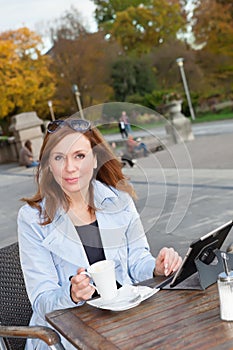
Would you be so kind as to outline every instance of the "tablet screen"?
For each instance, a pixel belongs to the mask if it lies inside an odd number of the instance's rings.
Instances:
[[[207,234],[203,236],[197,240],[192,242],[179,269],[178,269],[171,282],[170,287],[174,287],[181,282],[196,272],[197,270],[195,262],[196,259],[200,259],[204,263],[208,265],[213,262],[215,257],[214,250],[219,249],[222,245],[233,225],[233,221],[230,221],[225,224]]]

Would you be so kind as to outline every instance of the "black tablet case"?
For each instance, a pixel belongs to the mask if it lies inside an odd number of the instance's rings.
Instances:
[[[215,253],[216,257],[212,264],[207,265],[198,259],[195,262],[197,268],[197,272],[196,272],[177,285],[171,288],[169,284],[162,288],[167,289],[174,290],[181,289],[200,290],[204,290],[216,282],[219,274],[224,271],[224,268],[221,255],[221,251],[217,249],[214,253]],[[228,262],[229,266],[233,271],[233,254],[228,254],[226,253],[228,257]]]
[[[170,284],[171,280],[171,276],[167,281],[169,283],[163,283],[163,289],[192,289],[203,290],[212,284],[216,282],[219,274],[224,271],[224,268],[220,249],[223,243],[230,231],[233,225],[233,221],[230,221],[210,233],[211,235],[206,235],[200,239],[191,243],[190,247],[194,248],[190,255],[193,256],[193,260],[191,259],[189,264],[183,272],[183,280],[174,286]],[[229,266],[233,271],[233,254],[227,254]],[[179,280],[179,276],[177,280]]]

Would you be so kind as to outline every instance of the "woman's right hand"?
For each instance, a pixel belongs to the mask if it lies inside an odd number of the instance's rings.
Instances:
[[[71,281],[70,279],[71,285],[71,297],[73,301],[73,302],[77,303],[81,301],[85,301],[91,298],[94,292],[95,292],[95,288],[90,284],[90,279],[87,275],[83,274],[81,274],[81,272],[85,272],[85,268],[79,268],[76,275],[72,276]]]

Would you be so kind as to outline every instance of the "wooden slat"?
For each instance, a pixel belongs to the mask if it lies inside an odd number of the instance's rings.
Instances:
[[[179,290],[164,290],[159,292],[136,307],[122,312],[116,312],[98,309],[87,305],[59,312],[55,311],[47,316],[49,322],[59,331],[69,339],[73,339],[73,343],[80,349],[91,349],[94,343],[94,349],[117,349],[126,350],[165,349],[179,349],[200,350],[213,349],[228,350],[233,349],[233,323],[221,321],[220,316],[218,292],[216,284],[203,291]],[[146,284],[154,283],[153,279]]]
[[[71,311],[62,312],[61,313],[59,309],[57,313],[56,310],[50,317],[46,316],[46,318],[55,329],[64,336],[75,346],[79,349],[94,350],[117,350],[118,348],[104,337],[89,327]]]

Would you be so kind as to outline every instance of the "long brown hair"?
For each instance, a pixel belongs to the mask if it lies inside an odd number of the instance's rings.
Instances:
[[[30,140],[27,140],[24,145],[32,154],[32,144]]]
[[[69,126],[65,126],[52,133],[48,133],[46,134],[40,151],[39,164],[36,175],[37,191],[31,198],[22,198],[22,200],[28,203],[32,207],[39,210],[41,221],[41,225],[45,225],[52,222],[58,209],[61,208],[68,212],[70,205],[70,197],[64,192],[60,186],[55,180],[52,173],[49,169],[49,159],[52,149],[66,136],[72,133],[78,133]],[[93,127],[84,133],[84,135],[90,142],[93,153],[96,157],[97,161],[97,169],[94,169],[93,179],[94,178],[105,184],[126,192],[130,194],[134,199],[136,196],[134,190],[123,173],[121,162],[116,157],[108,144],[96,127]],[[90,196],[89,211],[94,211],[98,208],[94,208],[94,197],[92,185],[90,183]],[[44,205],[40,206],[42,201],[44,201]]]

